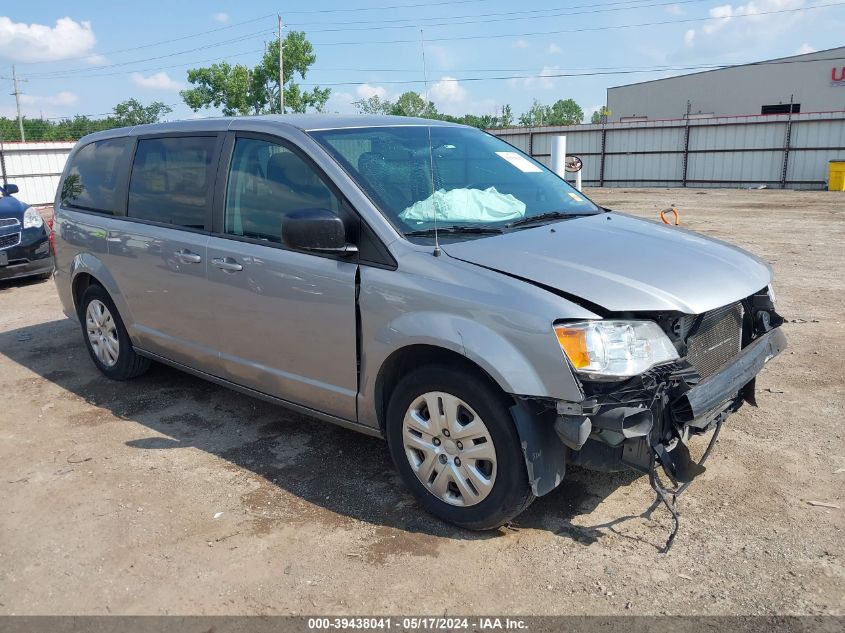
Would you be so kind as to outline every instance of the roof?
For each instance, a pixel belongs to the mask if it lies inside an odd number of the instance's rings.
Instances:
[[[608,90],[664,81],[669,81],[680,78],[685,78],[694,76],[755,66],[764,66],[777,63],[789,62],[793,60],[797,63],[802,62],[825,61],[845,59],[845,47],[837,47],[798,55],[771,59],[743,64],[727,65],[723,67],[706,70],[639,82],[637,82],[609,87]],[[840,56],[834,57],[829,56],[831,52]],[[829,55],[825,57],[816,57],[820,55]]]
[[[302,131],[368,127],[401,126],[405,127],[418,126],[434,126],[465,127],[458,124],[432,119],[382,115],[291,114],[270,115],[235,117],[214,117],[149,124],[131,127],[115,128],[94,133],[85,137],[86,141],[154,133],[189,132],[217,132],[232,129],[240,129],[244,123],[257,122],[271,126],[275,125],[292,127]]]

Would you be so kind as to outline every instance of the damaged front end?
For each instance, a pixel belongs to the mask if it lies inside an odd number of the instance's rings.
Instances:
[[[555,487],[562,477],[566,463],[590,469],[609,471],[632,469],[648,474],[652,486],[674,518],[674,528],[664,550],[670,549],[678,529],[677,496],[701,473],[724,420],[746,402],[755,405],[755,377],[767,362],[786,348],[786,340],[779,327],[784,321],[776,312],[767,288],[740,301],[699,315],[669,314],[620,315],[626,318],[649,319],[657,323],[677,350],[678,359],[657,365],[636,376],[615,380],[578,374],[584,393],[582,402],[556,401],[552,412],[550,403],[530,402],[535,416],[543,409],[563,449],[564,464],[546,442],[546,454],[532,465],[529,453],[533,443],[522,441],[535,488]],[[689,438],[713,431],[706,450],[697,461],[691,457],[687,444]],[[523,415],[515,415],[522,439],[527,417]],[[670,484],[664,483],[658,470],[663,471]]]

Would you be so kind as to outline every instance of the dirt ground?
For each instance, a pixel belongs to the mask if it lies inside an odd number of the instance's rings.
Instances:
[[[655,219],[658,209],[674,203],[679,207],[683,226],[742,245],[774,266],[779,310],[789,321],[784,327],[791,347],[758,378],[759,409],[745,407],[728,421],[705,473],[681,499],[682,529],[671,553],[659,554],[672,522],[663,508],[646,514],[655,497],[644,477],[571,470],[561,488],[539,500],[510,527],[482,535],[453,528],[427,516],[401,486],[383,442],[297,415],[162,366],[129,383],[110,382],[97,372],[87,355],[78,325],[62,316],[53,282],[0,284],[0,575],[0,614],[761,614],[845,614],[845,521],[845,443],[843,439],[845,324],[845,195],[827,192],[604,189],[587,192],[599,203]]]

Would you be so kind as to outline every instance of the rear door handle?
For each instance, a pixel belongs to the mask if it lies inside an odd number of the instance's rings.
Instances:
[[[240,271],[244,268],[242,265],[233,259],[228,257],[223,258],[213,258],[212,263],[217,267],[222,270],[230,272],[235,272]]]
[[[187,249],[182,249],[174,252],[174,256],[182,262],[185,263],[201,263],[202,259],[200,255],[193,252]]]

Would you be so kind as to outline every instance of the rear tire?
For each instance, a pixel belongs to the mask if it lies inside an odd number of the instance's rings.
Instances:
[[[92,283],[84,292],[79,308],[79,315],[84,338],[89,354],[97,368],[107,377],[114,380],[126,380],[139,376],[149,369],[151,361],[137,354],[134,350],[123,322],[108,292],[101,286]]]
[[[392,392],[387,411],[386,434],[392,458],[403,480],[423,507],[438,518],[461,527],[474,530],[495,529],[522,512],[534,499],[528,480],[518,434],[510,414],[508,398],[487,379],[471,372],[440,365],[419,368],[403,378]]]

